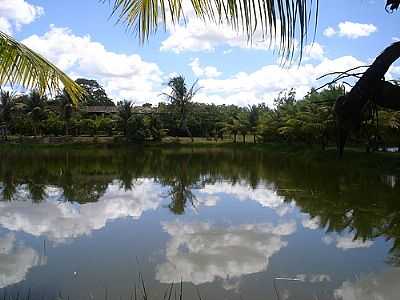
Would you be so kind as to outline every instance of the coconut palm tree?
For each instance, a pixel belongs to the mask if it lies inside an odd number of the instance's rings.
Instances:
[[[117,105],[118,111],[118,115],[120,122],[121,125],[123,129],[124,135],[126,138],[127,134],[128,124],[129,120],[132,116],[133,115],[132,110],[132,102],[131,102],[127,100],[122,100],[124,101],[119,101]]]
[[[189,112],[189,107],[193,98],[200,89],[196,87],[197,81],[194,82],[192,86],[188,89],[186,85],[185,78],[180,75],[170,79],[167,84],[172,90],[170,94],[163,93],[168,98],[178,111],[179,119],[179,127],[182,131],[186,132],[193,142],[193,137],[187,125],[188,114]]]
[[[8,126],[11,120],[12,112],[14,108],[15,104],[15,97],[13,93],[9,91],[6,91],[0,90],[0,121],[1,121],[5,122]]]
[[[25,110],[27,114],[31,119],[34,133],[34,136],[37,136],[39,132],[38,133],[38,128],[46,113],[46,101],[47,101],[46,97],[41,95],[39,92],[35,90],[31,92],[29,96],[25,98]]]

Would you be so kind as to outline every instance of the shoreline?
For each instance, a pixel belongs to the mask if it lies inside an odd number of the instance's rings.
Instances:
[[[323,151],[319,145],[293,145],[281,143],[261,143],[255,144],[251,142],[244,144],[241,142],[235,143],[230,140],[218,141],[201,138],[196,138],[193,143],[187,138],[166,138],[159,142],[147,141],[140,143],[129,143],[120,140],[116,141],[111,136],[106,143],[104,140],[97,139],[101,142],[82,143],[70,142],[53,144],[47,143],[38,143],[37,140],[33,143],[27,143],[26,139],[22,144],[14,141],[0,143],[0,156],[2,151],[53,151],[87,151],[103,151],[120,150],[125,151],[142,150],[165,150],[184,151],[188,150],[192,153],[203,151],[215,150],[252,151],[260,151],[274,159],[287,161],[288,163],[292,162],[324,168],[336,168],[345,170],[351,168],[374,173],[377,171],[398,174],[400,175],[400,152],[380,152],[366,153],[365,148],[359,147],[349,147],[345,149],[345,153],[343,159],[338,159],[336,153],[336,148],[332,144]]]

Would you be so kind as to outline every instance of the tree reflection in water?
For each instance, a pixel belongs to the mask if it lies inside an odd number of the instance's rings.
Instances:
[[[26,150],[1,151],[2,162],[0,166],[0,197],[1,201],[28,200],[38,203],[47,199],[47,188],[56,187],[62,191],[60,200],[68,202],[95,203],[105,194],[110,185],[117,183],[124,191],[134,190],[138,180],[145,178],[151,179],[167,188],[166,198],[170,201],[168,208],[175,214],[184,214],[188,204],[197,206],[196,191],[204,188],[207,183],[226,182],[233,184],[243,181],[254,189],[263,181],[274,185],[276,193],[288,203],[295,201],[296,205],[313,220],[317,220],[313,226],[325,228],[327,232],[349,232],[353,240],[368,241],[381,237],[394,242],[387,261],[392,264],[400,266],[400,203],[397,198],[400,193],[399,177],[395,174],[384,176],[371,168],[364,170],[359,166],[352,169],[348,161],[341,162],[323,161],[315,163],[293,158],[285,157],[281,154],[270,154],[260,151],[245,151],[229,149],[206,149],[176,148],[131,149],[37,150],[32,149]]]

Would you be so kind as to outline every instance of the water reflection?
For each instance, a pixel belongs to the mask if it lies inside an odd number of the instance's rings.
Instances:
[[[55,242],[62,242],[73,238],[77,238],[84,235],[88,235],[93,231],[105,227],[108,221],[123,218],[130,217],[137,220],[145,211],[157,209],[160,204],[158,193],[160,187],[152,180],[144,179],[136,181],[134,190],[126,192],[120,189],[116,183],[111,183],[105,192],[103,196],[99,198],[97,202],[82,204],[59,200],[64,198],[62,190],[53,187],[45,190],[43,194],[47,195],[47,199],[42,199],[40,203],[32,205],[32,201],[0,202],[0,225],[5,228],[12,231],[21,231],[36,236],[44,236],[49,240]]]
[[[237,279],[243,275],[256,273],[267,269],[269,258],[288,244],[282,237],[293,234],[296,230],[296,224],[293,222],[276,225],[270,224],[245,224],[224,228],[205,223],[186,224],[179,222],[163,223],[163,228],[172,238],[167,244],[166,255],[167,262],[158,266],[156,277],[161,282],[166,283],[179,282],[179,280],[200,284],[213,281],[219,278],[227,281]]]
[[[377,274],[365,274],[353,281],[345,281],[334,293],[336,299],[347,300],[368,300],[383,299],[394,300],[399,298],[400,292],[399,277],[400,279],[400,269],[393,269]]]
[[[46,259],[38,254],[37,251],[22,244],[17,243],[15,235],[10,233],[0,237],[0,289],[24,280],[26,275],[30,269],[36,266],[43,265],[46,263]]]
[[[273,298],[272,278],[282,275],[300,279],[306,284],[321,285],[332,293],[330,299],[359,300],[372,295],[392,300],[394,296],[386,291],[399,275],[396,266],[400,266],[400,212],[398,174],[387,176],[371,171],[351,170],[345,166],[312,164],[256,151],[251,152],[215,149],[141,149],[40,150],[0,151],[0,262],[0,288],[26,281],[32,283],[43,277],[56,288],[61,288],[51,274],[56,273],[70,265],[78,266],[77,259],[85,267],[77,288],[78,281],[69,281],[69,290],[76,291],[99,285],[98,282],[112,282],[127,291],[136,270],[132,265],[138,256],[155,292],[164,291],[168,284],[182,280],[187,284],[206,285],[209,298],[225,297],[221,290],[228,293],[251,291],[255,299]],[[53,253],[58,258],[46,264],[33,245],[37,238],[52,241]],[[288,299],[310,299],[285,287]],[[90,249],[96,263],[85,265],[89,259],[81,249]],[[376,293],[369,293],[364,289],[371,285]],[[38,271],[40,264],[45,268],[43,275]]]

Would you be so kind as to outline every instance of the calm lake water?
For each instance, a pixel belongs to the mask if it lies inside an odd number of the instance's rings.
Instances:
[[[273,155],[255,151],[220,149],[167,149],[138,150],[36,150],[0,151],[0,298],[4,294],[26,299],[53,299],[57,296],[67,299],[132,299],[136,284],[138,297],[142,298],[142,281],[149,299],[162,299],[172,285],[171,299],[180,298],[180,281],[185,299],[214,299],[321,299],[342,299],[346,300],[385,299],[394,300],[400,297],[400,174],[373,174],[358,170],[343,170],[332,165],[311,165],[286,159],[283,155]]]

